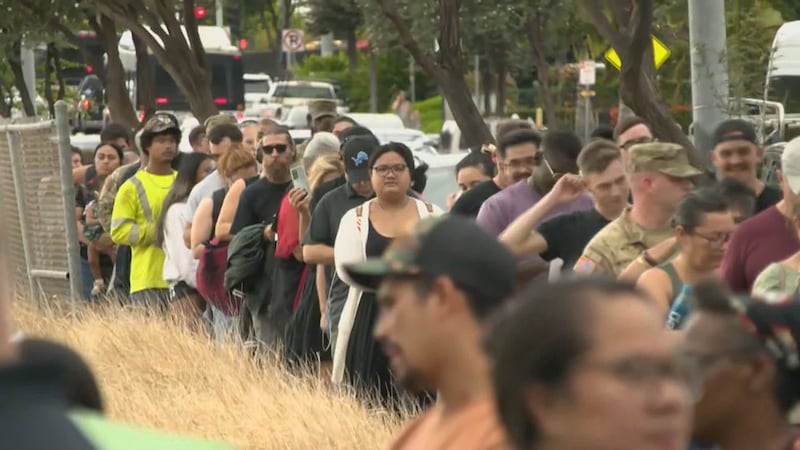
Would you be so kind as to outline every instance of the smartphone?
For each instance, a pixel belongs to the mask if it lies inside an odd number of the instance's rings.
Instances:
[[[304,163],[300,162],[295,164],[290,167],[290,172],[293,185],[295,188],[302,189],[308,191],[308,184],[307,175],[303,164]]]

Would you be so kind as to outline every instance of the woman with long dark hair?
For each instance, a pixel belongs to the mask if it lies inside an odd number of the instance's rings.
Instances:
[[[163,276],[170,286],[171,307],[187,318],[198,318],[204,307],[204,300],[197,290],[195,278],[196,262],[190,249],[185,246],[183,237],[186,226],[192,218],[187,202],[191,189],[213,170],[213,161],[209,155],[201,153],[192,153],[183,155],[177,176],[166,198],[156,225],[156,245],[162,248],[165,253]]]

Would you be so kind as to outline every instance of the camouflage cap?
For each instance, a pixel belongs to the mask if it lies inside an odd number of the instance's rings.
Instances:
[[[481,300],[501,302],[512,292],[516,274],[516,261],[510,252],[495,238],[484,231],[473,221],[462,217],[448,215],[420,220],[411,230],[395,239],[380,258],[373,258],[361,263],[346,265],[345,270],[354,282],[368,289],[376,289],[386,276],[446,276],[466,292]]]
[[[210,134],[211,129],[222,124],[231,124],[237,127],[238,123],[237,120],[234,116],[226,114],[217,114],[209,117],[205,120],[204,125],[206,135]]]
[[[332,100],[315,100],[308,103],[308,114],[312,121],[322,117],[328,116],[335,117],[337,116],[337,103]]]
[[[688,178],[701,175],[701,171],[690,164],[688,156],[688,151],[682,146],[674,143],[655,142],[633,145],[628,152],[628,173],[655,171],[671,176],[681,178]]]

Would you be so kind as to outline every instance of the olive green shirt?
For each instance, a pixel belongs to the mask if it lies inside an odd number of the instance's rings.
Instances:
[[[800,284],[800,274],[791,267],[783,263],[772,263],[763,270],[755,280],[752,290],[752,294],[759,297],[784,296],[797,294]]]
[[[111,231],[112,212],[117,192],[120,186],[120,181],[124,174],[131,168],[140,163],[138,161],[133,163],[119,167],[109,176],[104,185],[97,200],[97,213],[98,219],[104,230]]]
[[[601,274],[616,277],[633,261],[644,251],[673,236],[675,231],[669,226],[659,230],[647,230],[630,219],[630,207],[625,210],[621,216],[610,223],[599,232],[595,236],[586,247],[582,255],[575,264],[574,271],[584,273]]]

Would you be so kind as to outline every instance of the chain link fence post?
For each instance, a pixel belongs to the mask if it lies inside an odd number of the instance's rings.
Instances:
[[[68,262],[68,278],[70,282],[70,300],[79,300],[82,296],[82,272],[77,224],[75,217],[75,187],[72,181],[72,155],[70,141],[70,129],[68,115],[68,106],[65,101],[60,100],[55,103],[55,116],[57,143],[60,166],[61,187],[64,209],[64,218],[66,227]]]

